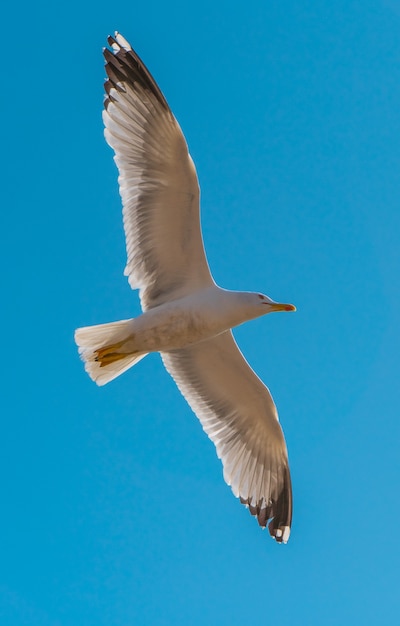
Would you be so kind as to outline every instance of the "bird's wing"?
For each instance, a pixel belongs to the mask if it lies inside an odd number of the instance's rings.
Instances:
[[[195,167],[189,154],[185,138],[162,93],[148,70],[126,40],[116,32],[115,38],[109,37],[108,42],[112,49],[104,49],[108,79],[105,84],[107,95],[103,114],[106,140],[115,152],[115,160],[119,170],[119,183],[123,206],[123,214],[127,251],[127,264],[125,272],[133,289],[139,288],[143,308],[149,308],[213,284],[202,241],[199,212],[199,188]]]
[[[231,332],[227,331],[213,338],[185,348],[162,354],[163,362],[189,404],[200,420],[204,430],[216,446],[218,457],[222,460],[225,479],[241,502],[247,505],[263,528],[270,518],[269,533],[279,542],[286,542],[289,537],[292,513],[292,495],[287,453],[284,437],[278,419],[276,408],[268,389],[250,367],[240,351]]]

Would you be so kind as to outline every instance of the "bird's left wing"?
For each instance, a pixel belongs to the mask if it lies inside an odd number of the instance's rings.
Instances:
[[[116,32],[116,36],[107,38],[111,49],[104,49],[108,79],[105,84],[107,95],[103,114],[106,140],[115,152],[115,160],[119,170],[119,183],[123,206],[123,214],[127,253],[127,264],[125,272],[133,289],[139,288],[143,307],[147,309],[213,284],[202,241],[199,213],[199,189],[195,167],[189,154],[185,138],[160,89],[142,61],[124,38]]]
[[[217,336],[182,349],[162,354],[163,362],[189,404],[200,420],[203,428],[215,445],[224,468],[224,477],[235,495],[247,506],[263,528],[270,518],[269,533],[279,542],[286,542],[289,538],[292,513],[292,491],[285,440],[279,423],[276,408],[268,389],[257,376],[247,363],[234,340],[232,333],[228,331]]]

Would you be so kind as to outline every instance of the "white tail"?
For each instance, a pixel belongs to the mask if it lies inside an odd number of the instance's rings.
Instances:
[[[79,348],[79,353],[85,364],[85,369],[91,378],[99,385],[104,385],[120,375],[144,357],[147,353],[143,353],[132,352],[123,354],[123,345],[127,338],[132,339],[132,330],[131,319],[110,323],[80,328],[75,331],[75,341]]]

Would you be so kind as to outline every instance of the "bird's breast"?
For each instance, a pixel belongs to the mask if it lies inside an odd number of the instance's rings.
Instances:
[[[167,351],[182,348],[217,335],[231,327],[230,321],[221,307],[212,300],[188,298],[150,309],[134,320],[132,329],[135,337],[135,349],[148,352],[159,351]]]

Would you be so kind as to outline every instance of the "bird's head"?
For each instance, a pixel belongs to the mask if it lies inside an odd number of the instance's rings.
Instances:
[[[267,314],[272,312],[285,311],[295,311],[296,307],[291,304],[275,302],[269,297],[261,293],[249,292],[237,292],[236,298],[245,320],[253,319]]]

